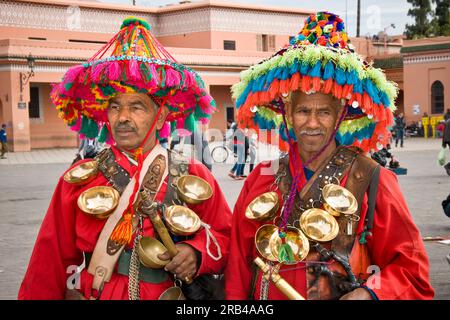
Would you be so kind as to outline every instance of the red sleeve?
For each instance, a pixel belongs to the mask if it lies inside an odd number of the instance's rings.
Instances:
[[[184,242],[191,245],[201,253],[202,258],[197,275],[208,274],[219,274],[225,266],[228,256],[229,239],[231,226],[231,211],[222,192],[215,179],[207,168],[199,162],[195,161],[190,164],[189,169],[190,174],[200,177],[207,181],[212,188],[213,194],[210,199],[198,205],[189,205],[190,208],[199,215],[200,219],[211,227],[211,231],[220,246],[222,258],[216,261],[208,255],[206,246],[207,240],[205,229],[203,228],[190,240]],[[211,239],[210,247],[210,251],[215,257],[219,256],[214,243]]]
[[[377,198],[373,230],[372,231],[373,236],[369,237],[367,243],[371,258],[371,263],[381,270],[378,274],[374,274],[368,279],[367,284],[375,293],[379,299],[433,299],[434,291],[429,281],[429,263],[419,230],[414,223],[402,194],[395,174],[383,168],[380,174],[380,180]]]
[[[262,224],[251,221],[245,217],[245,212],[246,208],[251,201],[259,195],[267,191],[266,189],[273,183],[273,176],[261,175],[261,168],[266,168],[270,166],[266,163],[258,165],[249,176],[245,182],[234,208],[230,247],[230,255],[225,272],[225,291],[227,300],[244,300],[248,299],[253,272],[252,271],[253,260],[255,256],[254,242],[254,238],[257,228]]]
[[[67,183],[61,178],[57,186],[51,201],[50,205],[42,223],[29,263],[28,268],[18,293],[18,299],[63,299],[65,294],[67,277],[73,273],[73,271],[67,273],[67,268],[72,265],[80,265],[83,261],[83,255],[76,247],[75,224],[75,209],[76,201],[74,189],[75,187]]]

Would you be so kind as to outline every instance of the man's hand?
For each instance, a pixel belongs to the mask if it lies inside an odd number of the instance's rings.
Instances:
[[[165,266],[165,270],[172,273],[176,275],[176,277],[188,283],[197,272],[197,257],[194,249],[190,245],[184,244],[175,244],[178,250],[178,254]],[[158,255],[158,258],[162,260],[170,260],[170,256],[168,252]]]
[[[346,294],[339,299],[341,300],[373,300],[371,295],[370,294],[366,289],[362,288],[358,288]]]

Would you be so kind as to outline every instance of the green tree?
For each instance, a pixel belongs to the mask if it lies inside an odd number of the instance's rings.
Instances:
[[[436,7],[435,8],[434,16],[432,21],[433,33],[436,36],[450,36],[450,16],[449,12],[450,8],[450,0],[432,0]]]
[[[433,31],[432,25],[429,18],[432,14],[432,10],[430,0],[407,0],[407,2],[411,4],[412,8],[408,9],[408,16],[414,17],[415,23],[412,25],[407,24],[405,32],[409,40],[410,39],[414,39],[426,37],[432,35]],[[443,1],[449,1],[445,0]]]

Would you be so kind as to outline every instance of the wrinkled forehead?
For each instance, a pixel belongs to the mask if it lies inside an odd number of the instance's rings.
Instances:
[[[118,93],[108,101],[111,104],[125,105],[140,104],[150,109],[151,108],[156,108],[156,105],[148,95],[144,93]]]
[[[323,108],[327,107],[332,108],[340,107],[341,105],[339,100],[333,96],[329,94],[317,93],[307,94],[303,92],[299,91],[293,91],[290,96],[290,101],[293,107],[297,107],[299,106],[309,108],[307,107],[315,108],[319,107]]]

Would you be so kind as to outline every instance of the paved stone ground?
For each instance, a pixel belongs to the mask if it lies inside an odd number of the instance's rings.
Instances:
[[[58,178],[65,170],[73,158],[75,149],[61,149],[59,150],[43,150],[26,153],[8,154],[8,162],[0,159],[0,183],[2,191],[0,193],[0,299],[15,299],[28,262],[39,227],[48,205]],[[450,220],[443,214],[441,203],[450,191],[450,178],[436,163],[437,152],[439,148],[439,140],[407,139],[404,148],[394,148],[393,153],[399,159],[402,166],[408,168],[408,175],[398,178],[414,219],[420,229],[423,236],[438,236],[450,238]],[[450,252],[450,247],[429,240],[425,244],[430,260],[430,271],[431,281],[436,291],[436,299],[450,300],[450,266],[444,257]],[[227,175],[232,164],[214,165],[213,171],[230,205],[234,205],[243,182],[231,180]],[[44,154],[48,155],[47,161],[53,163],[42,163]]]

